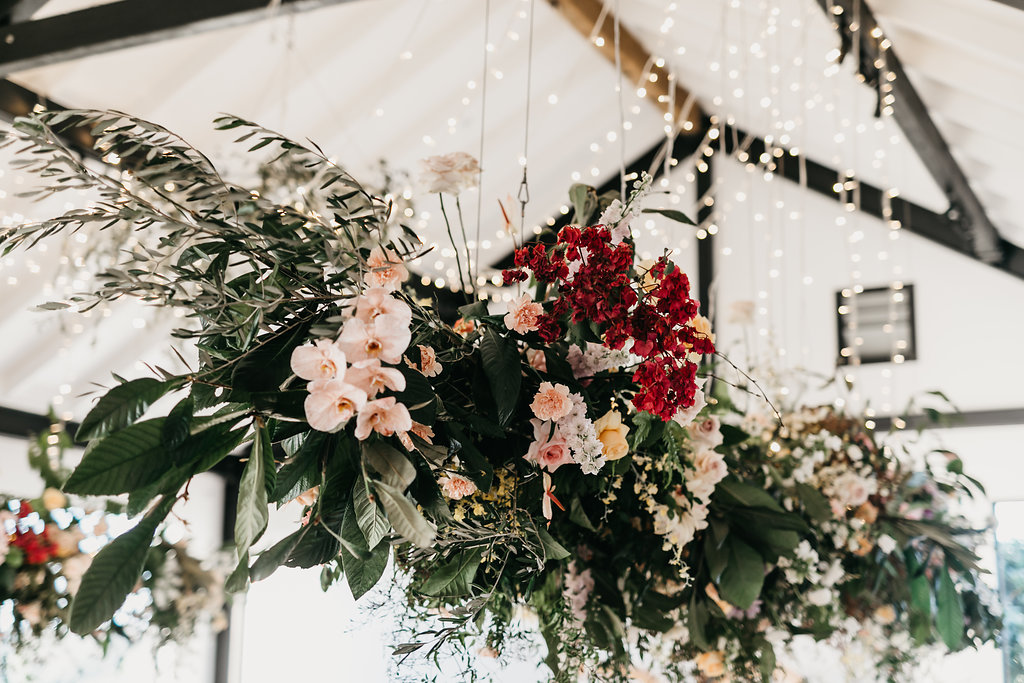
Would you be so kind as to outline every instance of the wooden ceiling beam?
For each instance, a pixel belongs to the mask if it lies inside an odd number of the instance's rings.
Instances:
[[[673,119],[681,131],[687,134],[702,135],[705,122],[701,109],[693,95],[678,83],[668,69],[658,65],[656,57],[650,53],[635,35],[620,23],[619,30],[619,52],[623,76],[636,88],[643,87],[646,93],[645,97],[662,111],[673,113]],[[549,0],[550,4],[583,36],[594,43],[596,49],[613,64],[615,63],[615,18],[601,0]]]
[[[0,76],[25,70],[102,53],[249,23],[275,16],[279,13],[295,13],[355,1],[351,0],[280,0],[276,3],[260,0],[121,0],[72,12],[12,24],[0,29]]]

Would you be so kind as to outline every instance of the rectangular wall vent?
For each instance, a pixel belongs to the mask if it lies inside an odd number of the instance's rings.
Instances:
[[[865,289],[858,293],[851,289],[845,289],[836,293],[838,332],[838,356],[840,364],[902,362],[916,359],[913,284]]]

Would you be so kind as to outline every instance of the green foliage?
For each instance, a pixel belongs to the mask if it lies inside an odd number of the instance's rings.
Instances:
[[[518,404],[521,382],[521,361],[514,340],[503,337],[489,327],[484,330],[480,351],[484,371],[489,381],[492,395],[497,405],[499,422],[503,425],[507,425],[514,414]]]
[[[140,378],[117,385],[104,394],[93,409],[86,416],[75,435],[76,441],[85,441],[105,436],[135,422],[154,401],[181,385],[181,381],[177,379],[162,381],[151,378]]]
[[[157,527],[168,514],[175,501],[174,497],[166,497],[147,514],[134,528],[118,537],[99,552],[83,577],[81,585],[72,603],[69,625],[72,631],[80,635],[87,635],[110,618],[135,586],[141,573]]]

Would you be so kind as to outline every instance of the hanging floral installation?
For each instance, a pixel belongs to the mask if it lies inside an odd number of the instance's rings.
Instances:
[[[63,489],[80,495],[128,495],[127,511],[142,518],[94,557],[71,606],[69,628],[83,635],[103,627],[136,584],[159,528],[192,477],[225,460],[244,461],[236,506],[235,567],[226,588],[236,592],[284,567],[320,567],[324,587],[343,579],[357,600],[377,584],[393,558],[409,607],[424,628],[394,651],[404,657],[482,643],[500,657],[523,611],[535,613],[555,679],[624,680],[632,676],[770,681],[776,670],[776,652],[801,633],[825,640],[868,627],[921,647],[939,643],[951,650],[991,641],[995,626],[972,550],[979,540],[949,502],[974,490],[955,458],[938,471],[909,467],[857,420],[825,409],[801,410],[759,421],[734,405],[720,380],[709,396],[716,341],[684,274],[666,255],[643,265],[636,260],[630,223],[642,213],[651,178],[641,176],[623,202],[574,186],[575,224],[518,249],[503,282],[517,293],[505,311],[472,299],[449,321],[406,283],[425,247],[410,229],[388,230],[392,209],[321,153],[236,117],[220,118],[216,125],[277,156],[267,164],[299,163],[322,180],[318,200],[279,203],[223,179],[207,158],[163,127],[118,113],[65,110],[19,119],[9,142],[27,146],[18,165],[46,179],[42,197],[67,188],[93,190],[101,198],[90,207],[0,233],[6,251],[85,226],[123,225],[158,232],[160,239],[104,270],[98,290],[52,306],[82,309],[124,296],[182,310],[189,322],[174,335],[194,341],[197,354],[183,373],[154,367],[152,376],[119,382],[98,400],[76,434],[89,448]],[[475,186],[480,168],[465,154],[427,161],[424,184],[443,198]],[[85,165],[64,147],[56,133],[73,123],[94,130],[100,151],[121,157],[123,174],[112,178]],[[297,499],[306,514],[291,534],[259,547],[272,507]],[[880,650],[877,661],[895,675],[914,663],[917,648]],[[158,415],[149,407],[166,396],[169,408]]]
[[[56,424],[55,429],[32,440],[28,462],[39,474],[46,487],[40,497],[30,498],[0,494],[0,609],[6,613],[0,632],[0,655],[6,657],[4,650],[32,652],[41,636],[67,637],[69,609],[98,550],[112,541],[110,522],[124,507],[111,500],[101,509],[70,499],[58,489],[69,473],[60,466],[60,455],[72,441]],[[136,642],[145,637],[159,647],[170,642],[184,643],[193,637],[199,623],[218,631],[227,626],[224,608],[223,572],[191,556],[184,541],[172,543],[159,536],[148,550],[142,570],[123,609],[90,634],[106,651],[115,638]]]

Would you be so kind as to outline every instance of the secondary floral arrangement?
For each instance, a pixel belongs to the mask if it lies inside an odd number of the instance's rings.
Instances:
[[[581,671],[594,679],[623,680],[645,667],[671,678],[773,675],[775,636],[820,629],[827,614],[790,613],[804,596],[786,573],[824,543],[820,504],[845,479],[820,475],[818,497],[798,496],[748,460],[760,451],[760,435],[737,427],[743,416],[727,401],[707,398],[701,364],[715,352],[713,333],[690,294],[688,278],[665,256],[643,265],[635,260],[630,224],[643,210],[651,179],[641,176],[624,202],[576,185],[571,192],[577,220],[540,243],[521,245],[503,279],[517,294],[503,311],[483,300],[467,301],[457,320],[444,320],[406,284],[417,257],[428,251],[411,230],[392,231],[392,204],[371,194],[321,153],[236,117],[221,118],[217,125],[322,177],[319,199],[279,203],[223,179],[206,157],[164,128],[114,112],[67,111],[18,119],[12,139],[32,149],[20,165],[50,182],[43,195],[68,187],[99,193],[95,205],[0,234],[7,250],[82,226],[124,223],[161,234],[156,245],[102,272],[103,288],[55,305],[82,308],[126,295],[182,311],[191,324],[174,333],[196,344],[185,370],[120,382],[100,398],[75,435],[90,446],[63,489],[80,495],[128,495],[128,512],[142,519],[96,555],[71,606],[70,629],[85,634],[103,625],[133,588],[158,529],[193,476],[228,458],[241,466],[235,525],[236,566],[226,585],[235,592],[285,566],[320,567],[324,587],[343,578],[357,600],[378,583],[393,556],[408,605],[424,628],[395,649],[402,656],[483,642],[487,652],[505,653],[520,615],[534,611],[548,650],[545,660],[558,680],[575,680]],[[444,196],[474,187],[480,169],[466,154],[430,159],[422,185]],[[123,160],[120,177],[106,176],[80,162],[56,134],[71,123],[94,130],[101,150]],[[303,520],[287,537],[260,544],[273,504],[302,504]],[[841,543],[830,553],[859,577],[868,573]],[[158,416],[149,407],[166,396],[174,406]],[[823,505],[836,526],[846,510]],[[926,533],[901,526],[913,540]],[[658,212],[687,223],[677,211]]]
[[[33,441],[28,457],[47,485],[41,496],[31,499],[0,494],[0,603],[11,619],[0,631],[0,646],[31,650],[44,633],[67,638],[69,609],[97,550],[112,541],[108,516],[117,512],[116,503],[103,510],[90,510],[70,500],[57,488],[68,474],[59,465],[55,467],[48,453],[71,444],[69,437],[58,429]],[[105,647],[116,636],[134,642],[146,635],[154,636],[157,646],[170,642],[184,642],[193,636],[197,624],[205,622],[218,631],[226,626],[222,575],[203,567],[180,542],[173,544],[159,538],[146,555],[144,569],[132,590],[132,596],[116,618],[88,634]]]

